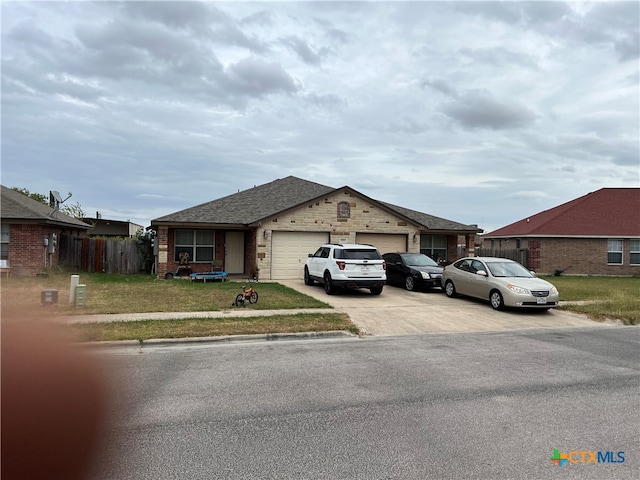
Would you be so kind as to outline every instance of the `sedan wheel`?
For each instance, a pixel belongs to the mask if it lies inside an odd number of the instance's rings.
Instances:
[[[496,310],[502,310],[504,307],[504,303],[503,298],[500,292],[496,290],[493,290],[490,295],[490,302],[492,307]]]
[[[414,280],[412,276],[408,275],[405,279],[405,286],[406,290],[411,291],[413,291],[415,288],[415,284]]]
[[[454,285],[452,281],[448,280],[445,285],[445,293],[448,297],[452,298],[456,296],[456,290]]]

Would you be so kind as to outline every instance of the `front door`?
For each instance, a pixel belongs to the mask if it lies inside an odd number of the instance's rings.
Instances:
[[[229,274],[240,274],[244,273],[244,231],[227,231],[225,235],[225,271]]]

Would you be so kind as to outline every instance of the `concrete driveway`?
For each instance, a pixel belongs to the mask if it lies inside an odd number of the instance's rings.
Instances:
[[[499,331],[533,328],[555,328],[592,327],[604,324],[592,321],[583,315],[552,309],[547,312],[511,310],[505,311],[494,311],[489,303],[467,298],[449,298],[438,289],[427,292],[410,292],[396,287],[386,286],[380,296],[371,295],[367,289],[346,290],[336,295],[327,295],[321,285],[308,286],[301,280],[279,280],[278,282],[331,305],[337,310],[347,313],[351,319],[366,335],[396,335],[433,333]]]

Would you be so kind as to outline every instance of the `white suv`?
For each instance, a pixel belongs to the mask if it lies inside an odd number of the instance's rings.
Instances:
[[[335,293],[337,287],[358,288],[369,288],[373,295],[380,295],[386,282],[386,264],[379,252],[374,246],[355,244],[325,244],[314,253],[309,255],[304,268],[304,280],[306,285],[312,285],[317,281],[323,284],[326,293],[330,295]]]

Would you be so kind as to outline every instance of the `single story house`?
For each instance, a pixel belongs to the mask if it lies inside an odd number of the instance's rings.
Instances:
[[[5,275],[28,276],[33,275],[58,264],[59,254],[59,247],[58,242],[62,234],[74,236],[85,237],[90,226],[79,220],[64,214],[58,210],[4,186],[1,187],[0,207],[0,222],[1,226],[0,245],[0,266]]]
[[[559,274],[565,271],[569,274],[590,275],[616,275],[625,276],[640,275],[640,188],[603,188],[596,191],[483,235],[483,249],[490,251],[513,249],[525,251],[528,255],[530,269],[543,274]]]
[[[107,219],[102,218],[101,212],[96,212],[96,218],[86,217],[82,218],[82,221],[93,227],[88,231],[89,237],[115,237],[130,238],[134,237],[139,230],[144,230],[144,226],[128,221],[123,221]]]
[[[262,280],[302,278],[306,257],[324,243],[362,243],[375,245],[382,253],[393,251],[423,252],[437,260],[452,261],[457,257],[458,236],[463,235],[472,254],[476,235],[482,231],[475,225],[466,225],[375,200],[347,186],[334,188],[291,176],[284,178],[158,218],[151,221],[151,228],[156,231],[156,272],[160,278],[178,271],[181,263],[189,262],[189,269],[195,273],[210,271],[214,264],[229,274],[258,275]]]

